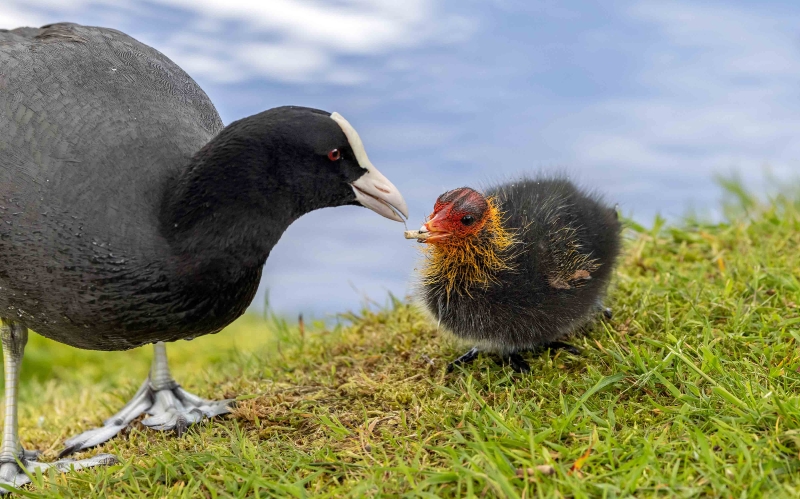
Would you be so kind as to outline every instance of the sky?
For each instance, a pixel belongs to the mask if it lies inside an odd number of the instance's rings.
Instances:
[[[35,26],[62,21],[116,28],[163,52],[190,74],[210,96],[225,123],[280,105],[303,105],[341,113],[359,131],[372,162],[402,191],[410,207],[409,229],[418,228],[442,191],[461,186],[484,187],[525,174],[560,172],[618,204],[624,214],[648,225],[656,214],[677,220],[689,210],[715,217],[721,195],[714,176],[738,172],[751,189],[764,190],[766,174],[786,180],[800,175],[800,7],[793,2],[607,1],[470,0],[3,0],[0,4],[0,27]],[[419,248],[402,237],[403,226],[357,206],[316,211],[294,222],[271,253],[253,309],[263,308],[265,294],[275,312],[323,318],[360,307],[366,300],[385,304],[389,293],[404,297],[412,287]]]

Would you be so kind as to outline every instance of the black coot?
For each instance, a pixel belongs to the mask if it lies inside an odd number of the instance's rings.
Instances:
[[[55,340],[84,349],[122,350],[156,342],[170,341],[217,332],[243,313],[255,294],[266,258],[287,227],[302,215],[318,208],[361,204],[397,222],[408,210],[398,190],[369,162],[358,134],[339,114],[301,107],[278,107],[224,126],[210,100],[191,78],[164,55],[117,30],[68,24],[56,24],[43,27],[0,31],[0,305],[5,359],[12,369],[6,369],[6,386],[14,386],[28,328]],[[163,344],[157,343],[153,369],[132,402],[102,426],[69,441],[65,454],[107,440],[143,411],[153,415],[145,423],[161,429],[182,428],[204,416],[227,412],[226,403],[203,400],[182,390],[169,375]],[[0,456],[0,479],[18,484],[23,481],[14,459],[31,457],[20,452],[15,423],[8,420]],[[7,404],[14,404],[15,390],[6,390]]]
[[[596,196],[580,190],[567,180],[560,178],[527,178],[490,189],[484,194],[469,188],[454,189],[439,196],[429,220],[420,228],[420,240],[427,243],[419,293],[422,302],[445,329],[477,345],[453,364],[468,363],[481,351],[500,353],[517,371],[529,371],[529,366],[519,354],[549,348],[567,348],[575,353],[578,349],[558,341],[585,323],[598,311],[610,312],[602,303],[620,248],[621,226],[615,209],[606,205]]]

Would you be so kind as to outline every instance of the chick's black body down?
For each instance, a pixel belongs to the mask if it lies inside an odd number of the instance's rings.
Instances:
[[[484,193],[488,198],[493,198],[502,218],[502,225],[515,236],[516,242],[509,250],[507,268],[497,271],[488,284],[476,284],[457,288],[448,295],[442,283],[424,283],[420,290],[423,301],[442,327],[477,345],[468,361],[480,350],[511,356],[523,351],[533,350],[553,344],[587,322],[591,317],[602,309],[602,300],[607,289],[620,248],[621,226],[615,208],[608,206],[597,196],[579,189],[568,180],[558,178],[526,179],[497,186]]]

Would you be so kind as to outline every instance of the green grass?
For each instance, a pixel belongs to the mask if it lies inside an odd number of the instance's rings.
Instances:
[[[484,357],[468,369],[445,376],[443,367],[464,348],[441,335],[419,310],[401,301],[343,316],[343,326],[308,325],[301,334],[296,324],[247,316],[218,335],[171,346],[174,374],[186,388],[206,397],[240,396],[236,414],[193,427],[182,439],[137,427],[100,449],[120,456],[121,465],[65,475],[47,474],[22,493],[34,497],[464,497],[797,497],[800,490],[800,203],[780,196],[764,206],[740,190],[728,189],[739,200],[726,207],[731,223],[707,224],[689,221],[673,227],[658,219],[651,230],[629,223],[626,248],[609,302],[615,310],[614,320],[595,323],[572,341],[584,349],[582,357],[559,353],[531,359],[532,375],[520,376]],[[97,424],[130,397],[147,372],[150,350],[116,353],[83,352],[33,336],[27,352],[22,386],[21,433],[26,447],[43,449],[51,460],[63,438]]]

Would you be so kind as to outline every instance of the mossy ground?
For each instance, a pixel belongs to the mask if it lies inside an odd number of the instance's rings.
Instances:
[[[169,347],[175,377],[187,388],[205,397],[239,397],[236,414],[196,426],[181,438],[136,427],[101,448],[122,458],[119,465],[69,474],[47,474],[20,493],[32,497],[467,497],[798,497],[800,485],[800,204],[782,196],[763,206],[741,192],[737,210],[726,224],[688,222],[668,227],[659,219],[651,230],[628,223],[626,248],[609,302],[616,314],[611,321],[598,321],[572,341],[585,351],[580,357],[558,352],[531,359],[532,375],[519,375],[483,356],[471,367],[445,376],[444,365],[464,348],[439,334],[421,312],[402,300],[341,317],[342,326],[307,325],[302,332],[294,322],[246,316],[219,335]],[[62,439],[99,423],[129,398],[147,373],[150,349],[116,353],[79,351],[33,336],[26,355],[22,385],[21,434],[26,447],[42,449],[53,460]]]

